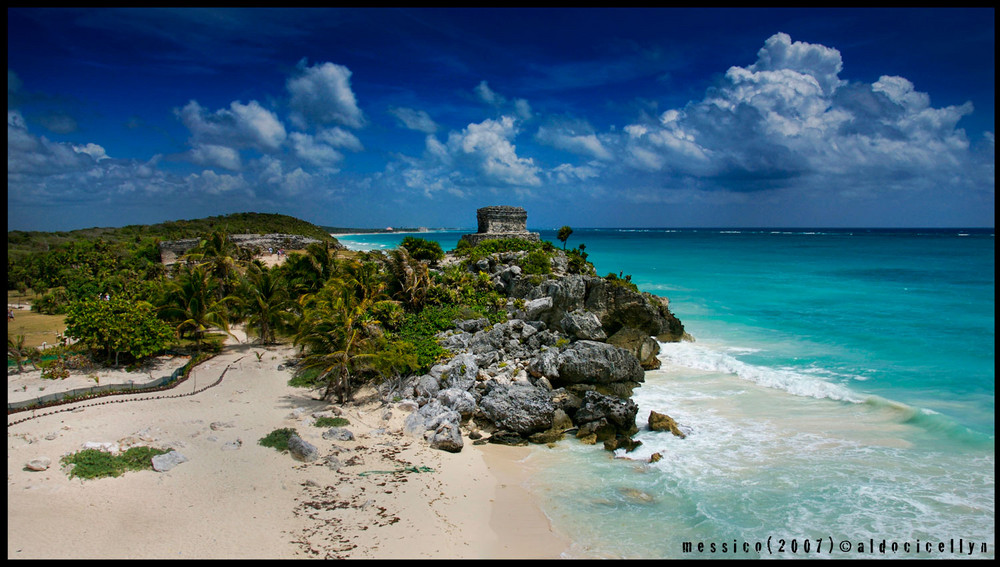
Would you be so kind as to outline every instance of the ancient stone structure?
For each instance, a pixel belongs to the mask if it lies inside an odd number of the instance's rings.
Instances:
[[[533,241],[539,240],[539,233],[527,232],[526,225],[527,212],[522,207],[502,206],[492,206],[477,209],[478,232],[474,234],[467,234],[462,236],[462,240],[474,246],[486,240],[494,239],[515,238]]]
[[[319,240],[298,235],[284,234],[269,234],[265,235],[249,234],[233,234],[228,237],[237,247],[256,253],[261,253],[269,248],[273,249],[298,250],[305,249],[308,244],[321,242]],[[200,240],[196,238],[171,241],[163,241],[159,243],[161,262],[165,265],[175,264],[181,256],[199,245]],[[331,246],[337,248],[343,247],[338,244]]]

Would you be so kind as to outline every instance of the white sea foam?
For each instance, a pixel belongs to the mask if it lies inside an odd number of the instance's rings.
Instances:
[[[664,361],[687,368],[731,374],[762,386],[779,389],[795,395],[817,398],[824,398],[861,404],[865,398],[847,388],[795,370],[768,367],[746,363],[725,352],[698,344],[682,342],[661,344],[660,358]]]

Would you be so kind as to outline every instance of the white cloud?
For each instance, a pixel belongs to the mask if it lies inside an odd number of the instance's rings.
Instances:
[[[350,84],[351,71],[346,67],[329,62],[307,67],[303,59],[298,66],[300,74],[287,80],[286,86],[291,96],[292,120],[300,129],[307,129],[315,124],[321,126],[335,123],[352,128],[361,128],[365,122],[363,114],[359,108]]]
[[[570,128],[555,126],[541,126],[535,136],[539,141],[560,149],[598,159],[605,160],[611,159],[612,155],[604,146],[594,133],[578,134]]]
[[[621,157],[621,163],[640,172],[656,172],[670,179],[694,178],[712,182],[715,187],[746,191],[789,186],[832,186],[824,177],[833,175],[857,178],[857,182],[838,180],[840,187],[863,186],[869,191],[879,191],[877,179],[910,179],[909,185],[930,187],[961,174],[963,167],[969,167],[969,144],[957,122],[972,111],[972,104],[933,109],[928,94],[920,92],[905,78],[884,76],[873,84],[849,83],[838,76],[843,66],[839,51],[824,46],[792,41],[788,35],[779,33],[769,38],[751,67],[731,67],[719,83],[702,100],[660,113],[659,119],[627,125],[617,144],[608,149]]]
[[[446,146],[451,156],[461,158],[478,171],[483,181],[493,185],[524,186],[537,186],[542,183],[538,177],[539,169],[530,158],[521,158],[516,155],[516,147],[509,141],[517,134],[514,117],[504,116],[499,120],[488,119],[482,122],[469,124],[462,132],[450,132]]]
[[[220,109],[210,114],[193,99],[183,108],[175,112],[191,133],[193,144],[210,144],[235,148],[254,148],[265,152],[278,150],[287,136],[286,130],[274,113],[262,107],[255,100],[245,105],[237,101],[231,102],[229,109]]]
[[[253,194],[243,177],[239,175],[219,174],[212,170],[205,170],[198,174],[191,174],[185,178],[189,189],[196,194],[221,195],[225,195],[238,192],[242,192],[252,196]]]
[[[204,166],[219,167],[233,171],[239,171],[242,167],[241,159],[238,151],[230,147],[211,144],[197,144],[190,150],[188,155],[193,162]]]
[[[106,153],[106,150],[100,145],[93,143],[88,143],[84,145],[75,145],[71,148],[78,153],[90,155],[96,162],[104,159],[111,159]]]
[[[397,117],[404,127],[431,135],[437,131],[438,125],[432,120],[427,112],[403,107],[396,107],[389,110],[390,113]]]
[[[531,107],[527,100],[521,98],[515,99],[511,104],[507,98],[496,92],[489,87],[488,82],[484,80],[474,88],[475,95],[483,102],[499,110],[506,112],[512,112],[519,118],[524,121],[530,120],[533,116]]]
[[[306,134],[295,132],[290,135],[290,139],[295,155],[311,164],[321,167],[329,168],[335,165],[343,159],[343,154],[342,154],[329,145],[317,141],[313,136]]]
[[[316,136],[317,139],[336,148],[341,148],[356,152],[364,149],[359,139],[352,133],[338,127],[334,127],[319,131]]]

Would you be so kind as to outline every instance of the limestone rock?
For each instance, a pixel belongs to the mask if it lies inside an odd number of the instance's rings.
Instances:
[[[559,354],[558,383],[563,384],[585,383],[596,384],[632,381],[633,382],[644,382],[644,372],[637,358],[624,349],[605,343],[582,340],[572,344]],[[552,384],[557,385],[555,380]]]
[[[554,407],[548,392],[531,386],[521,386],[517,385],[508,387],[496,385],[480,400],[480,408],[485,416],[500,429],[523,435],[545,430],[551,426]]]
[[[175,450],[174,450],[164,454],[154,456],[151,458],[153,469],[159,472],[165,472],[170,470],[177,466],[177,465],[188,461],[187,457]]]
[[[329,429],[322,434],[322,439],[330,439],[344,441],[353,441],[355,438],[351,431],[342,427],[336,427]]]
[[[457,388],[450,388],[439,391],[436,398],[444,407],[458,412],[461,416],[462,420],[467,420],[476,411],[476,401],[472,394],[465,390]]]
[[[607,339],[608,343],[626,350],[633,354],[640,362],[641,367],[645,370],[651,370],[658,369],[661,365],[661,361],[656,357],[660,351],[659,343],[650,336],[637,329],[630,327],[624,327]]]
[[[292,434],[288,440],[288,450],[291,456],[298,461],[307,462],[315,461],[319,456],[317,448],[297,435]]]
[[[26,469],[32,471],[44,471],[48,469],[51,465],[51,460],[47,457],[40,457],[30,460],[25,466]]]
[[[648,424],[651,431],[668,431],[681,438],[686,438],[686,434],[681,430],[676,422],[669,416],[665,414],[661,414],[651,410],[648,420]]]
[[[577,310],[565,314],[561,319],[560,324],[563,329],[568,335],[577,339],[596,341],[603,341],[607,339],[607,335],[604,330],[599,319],[594,313],[583,310]]]
[[[622,399],[601,394],[595,391],[588,391],[584,396],[582,404],[574,417],[575,422],[582,426],[589,423],[600,423],[602,420],[614,428],[615,432],[630,436],[639,431],[635,424],[635,418],[638,411],[638,405],[631,399]]]

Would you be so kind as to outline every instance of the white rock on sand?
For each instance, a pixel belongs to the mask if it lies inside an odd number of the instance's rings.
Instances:
[[[557,558],[570,543],[555,532],[524,489],[523,448],[467,445],[460,454],[438,452],[400,433],[407,412],[394,408],[387,422],[379,405],[339,407],[356,439],[347,441],[323,439],[325,429],[311,425],[311,413],[332,409],[329,404],[315,400],[311,392],[287,386],[289,371],[276,369],[292,352],[286,347],[268,349],[259,363],[254,353],[264,349],[236,344],[195,370],[197,382],[204,387],[230,366],[221,384],[193,396],[93,405],[93,400],[76,404],[84,409],[43,415],[8,427],[8,558]],[[188,461],[166,472],[129,472],[120,477],[91,480],[70,479],[58,461],[60,456],[80,450],[85,442],[115,442],[140,439],[155,447],[180,449]],[[293,426],[322,456],[305,464],[256,442],[272,430]],[[41,471],[27,471],[26,463],[48,456],[52,465]],[[307,408],[301,419],[288,419],[293,409]],[[235,450],[222,450],[235,439],[244,440]],[[190,380],[171,393],[192,391]],[[9,424],[25,414],[9,415]]]

